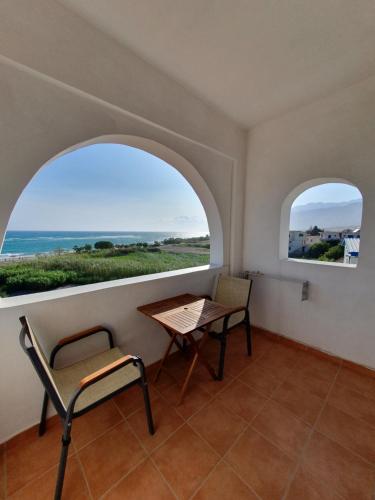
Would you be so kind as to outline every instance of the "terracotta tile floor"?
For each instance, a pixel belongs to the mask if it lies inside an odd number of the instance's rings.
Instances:
[[[134,388],[73,422],[73,437],[64,490],[64,499],[98,499],[167,500],[172,499],[227,500],[258,499],[309,500],[328,499],[373,500],[375,496],[375,379],[357,373],[337,363],[272,341],[254,331],[254,357],[246,358],[244,334],[239,328],[228,338],[227,368],[224,382],[213,382],[201,365],[196,370],[184,404],[176,406],[178,383],[183,375],[186,361],[176,355],[169,363],[171,375],[163,374],[159,383],[150,388],[156,431],[153,437],[148,436],[141,392]],[[52,499],[55,482],[60,443],[60,424],[57,419],[51,419],[45,436],[38,438],[33,428],[0,447],[0,498],[35,499]],[[205,346],[206,355],[212,363],[217,363],[218,344],[211,339]]]

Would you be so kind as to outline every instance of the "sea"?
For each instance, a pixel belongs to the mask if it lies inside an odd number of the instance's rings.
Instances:
[[[118,231],[11,231],[7,231],[5,237],[0,256],[0,260],[5,260],[9,258],[30,256],[38,254],[42,254],[51,253],[58,250],[71,251],[76,246],[82,246],[86,244],[94,245],[98,241],[104,240],[113,242],[115,244],[128,244],[142,242],[151,243],[172,237],[176,238],[179,237],[186,238],[199,236],[203,236],[207,233],[169,232],[152,232],[130,231],[116,232]]]

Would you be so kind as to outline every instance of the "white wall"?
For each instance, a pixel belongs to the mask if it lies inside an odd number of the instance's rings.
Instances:
[[[245,134],[237,125],[189,93],[185,89],[85,22],[53,0],[4,0],[0,5],[0,240],[3,236],[10,214],[21,192],[38,169],[53,156],[74,145],[104,135],[129,135],[147,138],[166,146],[190,162],[207,185],[217,205],[222,223],[224,246],[224,264],[235,271],[240,268],[242,260],[243,187],[245,172]],[[27,313],[46,334],[48,346],[60,336],[97,322],[104,322],[114,327],[118,341],[127,351],[140,353],[148,364],[160,356],[165,339],[155,334],[157,329],[136,312],[137,305],[186,291],[209,293],[216,269],[139,284],[123,285],[47,301],[27,303],[7,308],[0,306],[0,397],[3,410],[0,417],[0,442],[35,422],[39,416],[41,391],[40,386],[18,344],[19,316]]]
[[[254,128],[249,135],[247,170],[244,249],[244,269],[311,281],[311,291],[309,301],[300,302],[300,288],[297,284],[263,278],[256,278],[253,297],[252,320],[257,325],[335,354],[344,358],[375,368],[375,316],[374,309],[375,287],[375,267],[374,262],[375,232],[373,224],[375,211],[375,78],[371,78],[334,95]],[[362,193],[364,202],[361,236],[361,253],[357,269],[288,261],[279,259],[279,236],[281,208],[284,200],[295,187],[314,178],[343,178],[357,186]]]
[[[232,268],[238,271],[242,256],[243,186],[245,169],[246,133],[234,122],[190,93],[182,86],[175,82],[117,42],[102,33],[55,0],[3,0],[0,4],[0,59],[7,58],[34,70],[35,86],[40,79],[49,78],[54,80],[56,98],[62,100],[57,88],[67,84],[77,96],[76,102],[82,102],[82,107],[91,109],[95,100],[111,106],[112,111],[116,108],[143,119],[142,124],[148,121],[157,126],[159,131],[173,132],[173,137],[182,139],[185,149],[190,145],[204,145],[206,149],[226,156],[231,163],[232,174],[221,179],[222,189],[233,194],[230,209],[226,211],[233,220],[230,238]],[[43,97],[24,94],[24,99],[29,99],[24,113],[33,114],[31,99],[35,101],[37,123],[43,119],[45,124],[61,125],[56,120],[65,120],[65,125],[75,128],[75,114],[62,117],[49,102],[43,102]],[[77,136],[65,129],[65,138],[60,134],[60,145],[54,148],[54,154],[76,143],[107,131],[109,119],[116,123],[113,113],[106,113],[107,121],[103,123],[96,114],[93,123],[87,123]],[[22,95],[17,88],[4,82],[0,83],[0,99],[22,101]],[[219,177],[221,173],[215,156],[210,158],[210,169]],[[50,158],[50,151],[45,151],[38,160],[40,166]],[[127,133],[146,133],[144,128],[136,126],[131,130],[127,129]],[[8,127],[6,114],[1,116],[0,126]],[[22,113],[24,103],[13,103]],[[152,127],[147,130],[147,138],[153,134]],[[124,129],[115,127],[117,133],[124,133]],[[13,140],[13,148],[22,153]],[[20,78],[15,77],[16,82],[20,84]],[[90,96],[90,101],[83,98]],[[14,132],[9,130],[8,135]]]
[[[31,365],[17,341],[20,329],[19,316],[27,314],[43,341],[43,346],[48,356],[58,339],[100,323],[113,329],[116,344],[120,346],[124,353],[140,355],[147,366],[161,358],[169,338],[158,325],[137,311],[137,306],[186,292],[199,294],[212,293],[215,277],[219,269],[200,270],[196,267],[194,272],[172,272],[169,277],[163,277],[156,280],[147,279],[138,283],[115,286],[113,281],[104,289],[73,295],[0,309],[1,326],[0,345],[0,394],[2,399],[0,417],[0,443],[24,429],[36,423],[40,415],[43,391],[42,386]],[[103,336],[71,346],[60,352],[62,364],[68,364],[84,354],[90,355],[98,348],[103,350]],[[46,297],[47,293],[37,295]],[[133,278],[125,281],[135,281]]]

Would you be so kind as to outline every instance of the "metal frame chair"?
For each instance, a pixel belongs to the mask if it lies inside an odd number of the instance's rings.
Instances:
[[[227,338],[228,335],[233,328],[244,324],[246,337],[247,353],[250,357],[252,353],[251,326],[250,321],[249,305],[252,286],[252,280],[234,277],[219,275],[215,284],[214,299],[207,295],[204,297],[226,305],[236,306],[236,310],[222,320],[217,321],[211,325],[210,337],[220,341],[220,348],[218,372],[218,379],[222,381],[224,374],[224,368]],[[225,290],[225,286],[229,284],[229,290]],[[237,304],[243,298],[243,304]]]
[[[60,500],[62,494],[64,478],[69,446],[71,441],[72,420],[86,413],[97,406],[136,384],[141,386],[143,393],[149,433],[154,435],[154,428],[147,382],[144,365],[140,357],[128,355],[124,356],[119,349],[114,346],[113,337],[110,330],[100,325],[77,333],[71,336],[61,339],[51,352],[50,362],[48,363],[27,318],[23,315],[20,319],[22,327],[20,334],[20,344],[32,363],[45,389],[39,431],[40,437],[45,431],[48,402],[51,400],[63,424],[62,445],[54,498]],[[95,334],[104,332],[108,335],[109,350],[105,351],[113,361],[86,375],[77,381],[77,385],[68,397],[59,390],[59,380],[57,375],[64,374],[64,370],[77,366],[80,362],[60,370],[54,369],[54,364],[57,353],[65,346]],[[101,383],[97,388],[100,396],[95,400],[95,384]],[[101,359],[98,355],[85,360]],[[87,405],[80,403],[80,396],[83,401],[87,400]],[[112,384],[113,390],[106,391]],[[26,346],[26,336],[30,344]],[[122,369],[121,374],[115,373]],[[122,386],[122,377],[125,382]]]

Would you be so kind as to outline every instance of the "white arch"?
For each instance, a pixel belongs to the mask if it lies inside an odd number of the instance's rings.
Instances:
[[[215,200],[205,181],[192,164],[179,154],[164,145],[153,140],[142,137],[130,135],[116,134],[114,135],[103,135],[74,145],[57,154],[46,162],[41,168],[46,167],[57,158],[86,146],[97,144],[121,144],[141,149],[151,154],[160,158],[180,172],[193,188],[201,202],[205,211],[208,223],[211,238],[210,263],[214,265],[223,265],[223,233],[221,220],[218,208]]]
[[[339,178],[316,178],[304,182],[295,187],[288,195],[285,199],[281,207],[280,228],[280,239],[279,253],[280,259],[288,259],[288,246],[291,208],[293,203],[298,196],[308,189],[322,184],[337,183],[346,184],[358,188],[351,182],[345,179]]]

